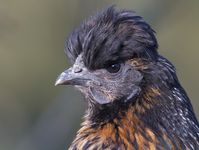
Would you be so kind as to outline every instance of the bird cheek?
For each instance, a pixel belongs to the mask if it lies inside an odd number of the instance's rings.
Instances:
[[[89,90],[92,97],[94,101],[95,101],[100,104],[106,104],[111,102],[112,101],[110,97],[110,95],[108,95],[103,91],[102,90],[91,87],[89,87]]]

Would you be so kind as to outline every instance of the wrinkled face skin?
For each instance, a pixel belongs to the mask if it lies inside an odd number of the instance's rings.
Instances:
[[[113,102],[117,100],[123,100],[124,102],[130,100],[139,94],[141,90],[140,84],[143,78],[142,74],[138,71],[131,65],[129,61],[122,63],[113,63],[105,67],[105,68],[93,70],[88,70],[83,63],[82,54],[80,54],[76,59],[76,60],[72,67],[63,72],[58,78],[56,82],[56,85],[63,84],[75,85],[85,96],[89,100],[94,103],[103,104],[107,104]]]

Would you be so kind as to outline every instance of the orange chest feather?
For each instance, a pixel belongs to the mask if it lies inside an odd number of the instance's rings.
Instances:
[[[117,149],[126,150],[155,150],[158,143],[158,141],[154,133],[149,128],[145,127],[144,126],[142,122],[135,118],[131,118],[131,116],[127,117],[129,118],[122,119],[119,121],[115,119],[112,123],[107,123],[97,128],[89,128],[85,126],[82,127],[79,131],[77,136],[70,149],[87,150],[98,150],[102,149],[113,150]]]

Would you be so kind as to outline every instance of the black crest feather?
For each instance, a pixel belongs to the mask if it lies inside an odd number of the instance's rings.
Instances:
[[[92,70],[102,68],[107,64],[113,62],[120,60],[125,60],[134,57],[144,57],[148,59],[156,60],[157,53],[157,49],[158,45],[155,37],[153,29],[143,20],[143,18],[137,15],[132,11],[121,10],[117,10],[112,6],[85,21],[82,25],[73,32],[66,43],[66,52],[72,62],[73,62],[80,53],[83,52],[84,63],[86,67]]]

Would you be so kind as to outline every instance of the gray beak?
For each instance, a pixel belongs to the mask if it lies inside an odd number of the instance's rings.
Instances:
[[[56,80],[55,85],[55,86],[60,85],[65,85],[72,84],[73,80],[74,80],[76,79],[72,76],[74,76],[72,72],[73,72],[72,69],[73,68],[70,68],[66,70],[60,74]]]
[[[80,54],[77,58],[73,66],[70,68],[61,73],[57,79],[55,83],[55,86],[60,85],[74,85],[87,86],[88,81],[91,80],[91,77],[89,72],[86,67],[85,67],[82,59],[82,55]]]
[[[72,67],[68,69],[61,73],[58,77],[55,83],[55,86],[60,85],[76,85],[85,86],[87,85],[87,81],[91,80],[90,79],[89,80],[85,74],[85,71],[81,71],[83,70],[81,69],[78,71],[74,69],[76,68]]]

